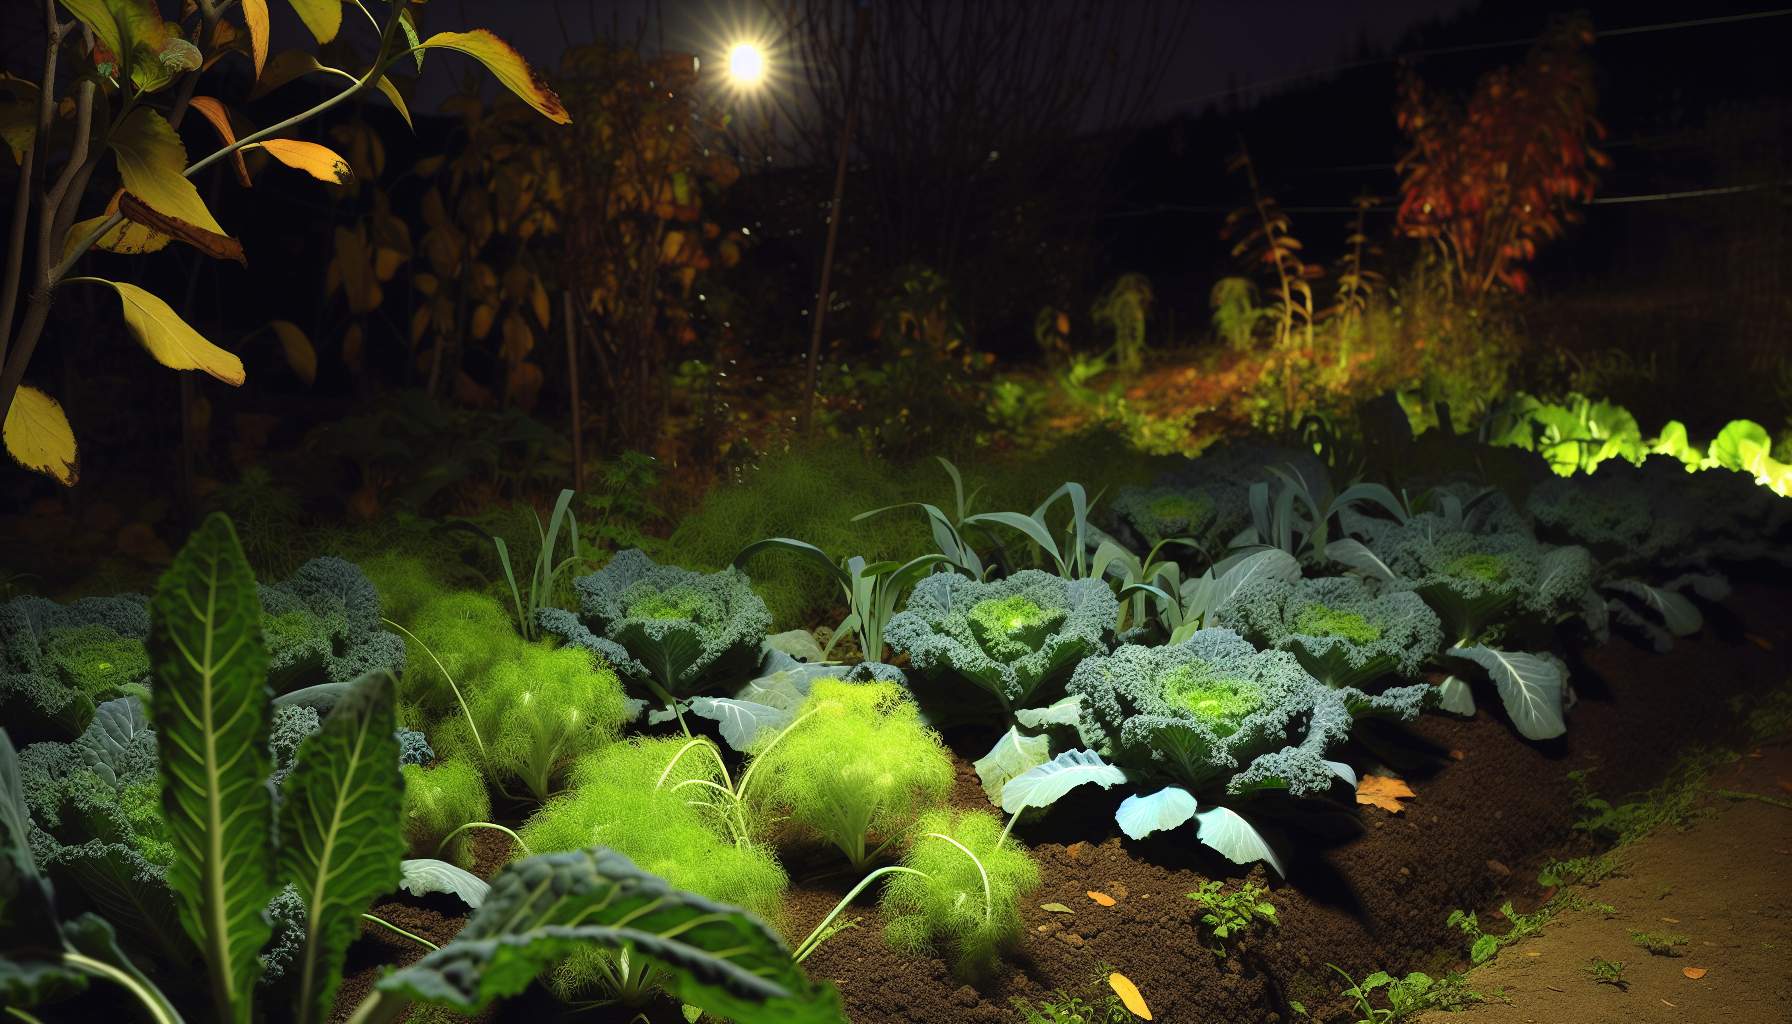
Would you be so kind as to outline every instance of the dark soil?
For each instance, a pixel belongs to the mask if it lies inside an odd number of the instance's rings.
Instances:
[[[1111,818],[1116,795],[1097,793],[1064,801],[1049,815],[1017,828],[1041,862],[1044,884],[1022,907],[1028,930],[996,976],[967,983],[952,976],[943,960],[899,955],[884,943],[875,902],[864,898],[851,914],[858,925],[834,936],[805,963],[810,974],[839,986],[854,1024],[1014,1021],[1010,1002],[1063,989],[1100,999],[1105,970],[1119,970],[1137,984],[1159,1021],[1282,1024],[1293,1019],[1288,1004],[1298,1000],[1320,1020],[1343,1007],[1331,963],[1359,978],[1375,970],[1435,969],[1441,949],[1459,950],[1461,937],[1444,923],[1451,908],[1482,908],[1535,894],[1535,867],[1569,842],[1578,811],[1570,770],[1588,769],[1597,790],[1618,795],[1653,785],[1683,749],[1735,734],[1737,696],[1764,692],[1788,679],[1784,652],[1792,648],[1792,592],[1741,586],[1722,617],[1663,656],[1618,640],[1573,659],[1579,700],[1564,739],[1535,745],[1518,738],[1488,699],[1472,721],[1430,714],[1408,728],[1375,730],[1360,752],[1405,777],[1417,794],[1402,814],[1315,802],[1285,821],[1294,853],[1284,882],[1257,866],[1248,876],[1271,887],[1281,926],[1251,934],[1217,957],[1188,894],[1207,878],[1240,879],[1244,872],[1177,833],[1135,844],[1120,838]],[[840,874],[814,877],[792,862],[787,928],[799,940],[857,880]],[[369,985],[381,965],[414,961],[421,948],[370,924],[352,951],[349,985]],[[372,912],[439,942],[456,926],[433,902],[406,898],[383,902]],[[971,733],[947,736],[960,761],[954,804],[988,808],[967,761],[984,753],[989,737]],[[503,1008],[499,1020],[552,1017],[551,1002],[526,999]],[[623,1024],[632,1013],[599,1013],[578,1018]],[[675,1006],[655,1010],[653,1023],[679,1020]],[[1046,902],[1070,907],[1071,915],[1042,910]],[[482,847],[482,874],[498,852]],[[1091,890],[1113,898],[1113,906],[1098,905]]]

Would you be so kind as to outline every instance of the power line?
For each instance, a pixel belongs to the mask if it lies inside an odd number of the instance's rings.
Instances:
[[[1171,107],[1177,109],[1232,95],[1256,91],[1265,91],[1308,79],[1413,59],[1529,45],[1542,37],[1532,37],[1417,50],[1384,58],[1349,62],[1277,78],[1262,80],[1176,101]],[[1617,37],[1664,31],[1732,24],[1792,15],[1792,7],[1739,14],[1649,24],[1595,31],[1595,38]]]
[[[1778,182],[1632,195],[1595,197],[1587,205],[1618,205],[1713,197],[1773,189],[1792,184],[1792,180]],[[1143,209],[1110,213],[1110,218],[1150,216],[1166,213],[1228,214],[1237,206],[1163,204]],[[1307,206],[1279,207],[1283,212],[1294,214],[1355,214],[1359,208],[1355,205],[1314,205]],[[1397,209],[1397,203],[1383,202],[1367,208],[1370,213],[1390,213]]]

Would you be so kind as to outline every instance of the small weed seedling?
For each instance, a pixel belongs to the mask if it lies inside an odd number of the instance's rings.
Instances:
[[[1020,1015],[1021,1024],[1129,1024],[1136,1019],[1124,1006],[1117,995],[1109,994],[1104,1002],[1097,1006],[1079,996],[1071,995],[1060,989],[1055,991],[1050,999],[1042,999],[1036,1005],[1020,997],[1012,998],[1012,1004]]]
[[[1683,955],[1681,947],[1686,946],[1690,940],[1685,935],[1633,931],[1630,936],[1634,944],[1654,956],[1677,957]]]
[[[1622,990],[1628,989],[1628,982],[1622,977],[1626,965],[1620,961],[1612,961],[1596,957],[1590,959],[1585,969],[1596,983],[1611,985]]]
[[[1464,977],[1454,971],[1436,979],[1422,972],[1412,972],[1400,979],[1384,971],[1377,971],[1356,982],[1340,968],[1327,964],[1344,979],[1348,985],[1343,994],[1353,1000],[1358,1018],[1352,1024],[1392,1024],[1409,1019],[1424,1011],[1458,1012],[1470,1005],[1488,1001],[1488,997],[1469,988]],[[1387,1007],[1376,1007],[1369,997],[1378,990],[1384,992]]]
[[[1277,926],[1276,907],[1264,898],[1269,894],[1265,888],[1254,883],[1246,883],[1232,892],[1222,892],[1223,882],[1207,881],[1195,892],[1188,894],[1188,898],[1197,902],[1208,911],[1202,915],[1202,923],[1211,930],[1215,943],[1211,950],[1218,956],[1225,957],[1227,941],[1252,929],[1260,922]]]

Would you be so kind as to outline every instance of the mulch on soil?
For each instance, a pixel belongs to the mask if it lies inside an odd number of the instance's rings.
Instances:
[[[1376,730],[1364,747],[1398,770],[1417,793],[1400,816],[1368,806],[1355,815],[1321,802],[1289,822],[1302,832],[1285,882],[1256,867],[1247,876],[1271,886],[1281,925],[1253,933],[1217,957],[1187,894],[1208,878],[1242,879],[1246,873],[1175,832],[1138,843],[1121,840],[1112,821],[1117,794],[1076,795],[1015,831],[1034,848],[1044,883],[1022,906],[1028,929],[997,975],[968,984],[952,976],[943,960],[900,955],[884,944],[876,902],[864,898],[849,914],[858,923],[826,942],[804,965],[812,976],[839,986],[854,1024],[980,1024],[1015,1019],[1009,1002],[1062,989],[1095,996],[1105,969],[1122,971],[1139,987],[1158,1021],[1285,1024],[1293,1000],[1319,1015],[1341,1007],[1331,963],[1353,975],[1433,967],[1436,950],[1460,944],[1445,920],[1451,908],[1481,908],[1528,887],[1536,866],[1568,839],[1578,812],[1568,771],[1591,768],[1595,789],[1617,795],[1652,785],[1688,745],[1721,740],[1736,728],[1730,696],[1764,691],[1787,680],[1786,651],[1792,649],[1792,592],[1744,585],[1728,603],[1732,612],[1662,656],[1617,639],[1572,664],[1579,699],[1566,738],[1542,744],[1526,743],[1487,707],[1470,721],[1430,714],[1407,728]],[[800,939],[858,879],[840,874],[816,878],[794,863],[785,924]],[[420,948],[369,923],[353,950],[344,992],[370,984],[385,965],[414,961]],[[407,897],[384,901],[372,912],[441,942],[458,922],[427,917],[442,905]],[[974,731],[947,735],[960,767],[953,803],[989,808],[968,762],[983,753],[990,738]],[[540,996],[506,1005],[496,1020],[552,1019],[556,1004]],[[599,1011],[577,1019],[625,1024],[634,1013]],[[652,1024],[682,1020],[673,1006],[651,1012]],[[1089,899],[1091,889],[1113,897],[1112,907]],[[1070,907],[1070,915],[1039,909],[1048,902]]]

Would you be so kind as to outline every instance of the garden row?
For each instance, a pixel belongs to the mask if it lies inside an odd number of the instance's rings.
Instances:
[[[862,517],[924,517],[937,550],[906,561],[837,557],[789,537],[743,543],[736,570],[695,573],[625,550],[593,574],[569,579],[580,539],[563,494],[526,565],[498,544],[508,600],[447,588],[416,559],[312,560],[283,582],[257,585],[228,520],[216,516],[193,535],[152,598],[16,599],[1,607],[0,839],[5,840],[0,988],[20,1008],[68,995],[95,978],[123,985],[156,1021],[202,1018],[207,997],[219,1021],[293,1011],[299,1020],[389,1021],[415,1001],[471,1013],[544,979],[564,999],[642,1006],[666,994],[723,1020],[841,1020],[839,994],[804,977],[800,964],[837,933],[850,902],[876,892],[892,947],[943,954],[966,979],[990,973],[1014,945],[1040,869],[1013,829],[1024,815],[1037,836],[1060,798],[1100,791],[1130,841],[1160,832],[1281,873],[1304,842],[1302,809],[1328,803],[1347,814],[1366,763],[1342,754],[1365,717],[1410,721],[1429,710],[1466,715],[1490,698],[1524,740],[1547,741],[1572,727],[1574,690],[1562,651],[1625,629],[1663,649],[1701,627],[1701,606],[1727,594],[1726,570],[1782,552],[1792,509],[1739,473],[1692,473],[1670,458],[1608,462],[1588,476],[1541,478],[1513,494],[1451,481],[1400,491],[1370,482],[1334,488],[1335,469],[1306,451],[1232,443],[1101,504],[1069,482],[1030,512],[979,512],[950,463],[954,502],[873,509]],[[334,1007],[345,954],[374,900],[401,889],[464,899],[473,912],[456,939],[380,979],[357,1006]],[[778,633],[749,576],[773,559],[795,557],[825,566],[848,613],[835,629]],[[822,848],[858,882],[819,921],[791,919],[786,864]],[[989,748],[974,766],[991,810],[949,801],[955,771],[937,729],[980,732]],[[505,833],[519,859],[487,881],[469,872],[477,832]]]

